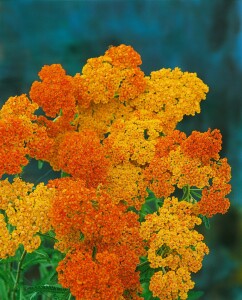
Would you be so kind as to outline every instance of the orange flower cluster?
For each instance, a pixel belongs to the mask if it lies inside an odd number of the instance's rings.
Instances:
[[[72,294],[78,299],[87,300],[91,299],[96,300],[105,300],[103,299],[119,300],[128,299],[139,300],[143,299],[131,290],[126,290],[122,297],[124,285],[123,280],[124,275],[121,273],[125,272],[124,265],[120,260],[119,253],[111,254],[105,251],[101,253],[97,253],[95,259],[88,253],[87,253],[76,250],[71,253],[68,253],[63,261],[61,261],[57,269],[59,273],[59,279],[63,287],[71,287]],[[134,282],[129,282],[130,287]],[[129,257],[130,262],[133,257]],[[124,254],[129,255],[126,251]]]
[[[104,150],[96,133],[89,130],[90,131],[76,132],[67,132],[60,141],[57,153],[58,168],[72,175],[73,177],[80,178],[85,181],[88,187],[96,187],[100,184],[106,181],[108,165],[108,160],[106,159]]]
[[[40,237],[36,234],[39,232],[45,233],[51,229],[50,223],[47,214],[50,208],[52,197],[53,199],[54,190],[49,189],[41,183],[33,190],[33,184],[27,183],[18,178],[15,178],[12,184],[6,179],[6,180],[0,182],[0,207],[1,211],[5,211],[4,214],[0,213],[0,223],[1,221],[0,232],[1,248],[0,257],[3,258],[14,255],[20,244],[22,244],[27,252],[32,252],[40,246]]]
[[[0,178],[7,174],[19,174],[30,158],[48,162],[55,171],[62,171],[70,177],[50,181],[47,187],[42,184],[35,187],[16,178],[12,184],[7,181],[0,181],[0,238],[2,242],[0,248],[2,257],[13,255],[19,244],[23,244],[25,249],[30,252],[37,248],[40,242],[37,233],[53,229],[58,240],[55,246],[67,256],[58,266],[59,280],[64,287],[68,287],[76,298],[81,300],[96,299],[140,299],[139,273],[135,271],[141,255],[148,255],[151,267],[157,269],[150,282],[150,288],[155,296],[165,299],[187,299],[187,293],[194,285],[190,277],[190,272],[197,272],[201,267],[202,258],[208,251],[200,235],[194,229],[195,224],[200,224],[199,214],[210,217],[217,213],[225,213],[229,207],[229,200],[225,197],[230,191],[230,167],[226,159],[220,159],[221,137],[219,130],[209,130],[203,133],[194,131],[188,136],[175,128],[185,115],[193,115],[200,112],[200,102],[205,99],[208,88],[194,73],[182,72],[179,68],[158,70],[146,77],[140,68],[141,57],[131,46],[122,45],[108,49],[103,56],[89,59],[81,72],[73,76],[68,75],[59,63],[43,67],[39,73],[40,80],[33,83],[30,92],[30,101],[26,95],[9,98],[0,111]],[[140,224],[137,213],[131,212],[140,210],[150,189],[158,198],[167,198],[178,189],[195,188],[201,191],[201,195],[193,198],[190,194],[179,203],[175,197],[166,199],[159,212],[148,216],[141,226],[141,237],[139,232]],[[145,253],[143,239],[148,240],[149,248]],[[38,116],[34,113],[39,107]]]
[[[54,64],[50,66],[44,66],[40,72],[39,71],[39,76],[42,82],[35,81],[32,85],[30,92],[30,96],[33,102],[37,103],[44,111],[46,115],[53,118],[59,115],[60,111],[64,116],[70,120],[73,118],[76,111],[75,100],[73,93],[72,77],[67,75],[65,71],[60,64]]]
[[[214,163],[213,170],[212,185],[203,189],[202,193],[202,197],[198,204],[199,210],[201,214],[210,217],[218,213],[222,213],[222,214],[226,213],[230,205],[229,199],[225,196],[231,192],[231,186],[228,182],[230,181],[231,177],[231,168],[228,163],[226,159],[221,159],[218,163]]]
[[[187,299],[187,292],[194,287],[190,274],[192,272],[196,272],[201,269],[203,256],[208,253],[208,248],[202,241],[204,237],[195,230],[193,226],[201,224],[201,219],[195,215],[194,205],[185,201],[179,201],[176,197],[166,198],[163,205],[158,212],[151,215],[146,216],[146,221],[141,224],[141,234],[145,240],[149,242],[148,258],[151,267],[158,270],[163,269],[155,273],[150,282],[150,289],[155,297],[162,299]]]
[[[58,265],[59,280],[62,286],[70,288],[73,295],[78,299],[112,299],[117,299],[122,296],[125,292],[139,290],[139,280],[138,273],[135,272],[136,266],[139,262],[139,256],[144,254],[142,239],[139,234],[139,227],[138,216],[132,212],[127,212],[124,205],[115,205],[110,197],[100,189],[87,188],[84,181],[79,179],[75,180],[71,178],[63,178],[54,180],[49,183],[49,187],[54,188],[56,192],[53,201],[49,215],[58,240],[56,247],[61,251],[67,253],[66,258]]]
[[[209,164],[211,160],[218,160],[219,158],[219,153],[222,147],[221,148],[222,141],[222,137],[219,130],[216,129],[212,131],[209,129],[207,132],[203,133],[197,131],[193,131],[191,135],[184,142],[181,147],[181,149],[185,155],[189,156],[191,158],[199,158],[200,161],[205,165]]]
[[[176,130],[171,134],[166,136],[160,137],[156,145],[156,151],[152,161],[146,169],[144,173],[150,189],[159,197],[168,197],[177,187],[181,189],[185,186],[191,186],[203,189],[201,199],[198,204],[201,214],[210,217],[217,213],[226,213],[229,207],[229,201],[225,197],[230,191],[231,187],[229,183],[231,176],[231,169],[226,159],[220,159],[219,152],[221,148],[221,135],[219,130],[209,130],[203,134],[194,130],[188,138],[183,132]]]

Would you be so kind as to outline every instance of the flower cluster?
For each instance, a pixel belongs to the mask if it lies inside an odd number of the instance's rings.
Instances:
[[[0,223],[1,221],[0,231],[1,247],[0,257],[3,258],[14,255],[20,244],[22,244],[27,252],[32,252],[39,247],[41,241],[37,233],[45,233],[51,229],[51,225],[47,214],[50,208],[54,192],[54,190],[49,189],[41,183],[33,189],[33,184],[27,183],[18,178],[16,178],[11,184],[7,179],[0,182],[0,207],[1,211],[4,211],[4,214],[0,214]]]
[[[30,92],[30,96],[33,102],[34,102],[41,106],[47,116],[53,118],[59,115],[61,110],[62,114],[71,121],[75,113],[76,107],[75,102],[75,98],[73,94],[73,90],[72,77],[67,75],[65,71],[60,64],[54,64],[52,65],[43,67],[41,71],[39,72],[39,76],[42,82],[35,81],[32,85]]]
[[[147,180],[149,188],[155,192],[158,197],[168,197],[177,187],[181,189],[186,186],[196,187],[202,190],[201,199],[198,204],[200,209],[200,213],[208,217],[210,217],[217,213],[226,213],[229,207],[229,201],[224,197],[229,193],[231,188],[229,182],[231,178],[231,169],[226,159],[220,159],[219,152],[221,148],[221,135],[219,130],[209,130],[204,133],[193,131],[191,135],[186,137],[185,133],[176,130],[171,134],[159,138],[156,147],[156,151],[154,157],[145,171],[145,179]]]
[[[158,212],[147,216],[145,221],[141,226],[141,234],[145,240],[147,240],[149,244],[148,257],[151,267],[158,270],[151,279],[150,286],[154,296],[164,299],[177,299],[178,295],[182,299],[187,299],[187,292],[194,287],[190,274],[192,272],[196,272],[201,269],[203,256],[208,253],[208,248],[202,241],[204,237],[195,230],[193,226],[201,224],[201,219],[196,216],[193,204],[183,201],[179,202],[177,198],[173,197],[171,198],[166,198],[163,205]]]
[[[200,112],[200,102],[205,99],[205,95],[208,91],[208,87],[199,79],[195,73],[182,72],[178,67],[173,70],[169,69],[162,69],[158,71],[151,72],[150,76],[146,78],[147,85],[146,89],[146,93],[141,94],[131,102],[131,105],[136,107],[139,109],[145,109],[154,113],[155,117],[159,119],[163,127],[163,133],[167,134],[171,132],[175,129],[177,123],[181,121],[185,115],[193,115]]]
[[[26,145],[33,137],[33,129],[34,125],[31,120],[34,120],[34,112],[38,107],[38,105],[31,103],[28,99],[26,95],[22,95],[18,97],[10,97],[4,105],[0,111],[0,162],[1,160],[0,169],[0,178],[5,174],[14,174],[22,172],[22,167],[28,164],[28,161],[26,157],[29,153],[29,151]]]
[[[72,294],[78,299],[104,299],[107,297],[110,299],[118,299],[125,292],[131,291],[139,289],[139,280],[138,273],[135,272],[136,266],[139,262],[139,256],[144,254],[142,239],[139,234],[139,227],[138,216],[131,211],[127,212],[124,205],[115,205],[109,195],[103,192],[101,188],[97,190],[93,188],[87,188],[84,181],[79,179],[65,178],[52,180],[48,185],[56,190],[55,194],[49,215],[58,240],[56,247],[61,251],[67,254],[65,258],[58,266],[59,278],[60,283],[65,287],[70,287]]]
[[[131,46],[122,45],[108,49],[103,56],[89,59],[81,72],[70,77],[60,64],[45,65],[39,73],[40,81],[33,82],[29,94],[9,98],[0,111],[0,177],[20,174],[31,158],[46,162],[56,171],[62,171],[67,177],[58,178],[35,186],[18,178],[0,181],[0,249],[2,259],[13,255],[21,243],[29,253],[40,247],[39,233],[54,230],[57,241],[55,247],[66,256],[60,261],[57,270],[60,284],[68,289],[79,300],[98,299],[141,299],[142,293],[137,266],[141,256],[146,257],[150,267],[156,271],[149,281],[153,295],[162,299],[187,299],[188,292],[194,285],[190,274],[201,269],[203,256],[208,252],[202,236],[193,227],[201,223],[200,216],[211,217],[218,213],[225,213],[229,207],[229,201],[226,197],[230,190],[231,169],[226,159],[220,157],[222,138],[218,129],[203,132],[193,131],[189,136],[175,128],[185,115],[193,115],[200,112],[200,102],[205,99],[208,88],[194,73],[182,72],[179,68],[158,70],[146,77],[140,67],[141,57]],[[145,202],[150,190],[164,203],[153,214],[149,212],[144,219],[142,208],[150,206]],[[172,194],[180,190],[189,191],[180,201]]]

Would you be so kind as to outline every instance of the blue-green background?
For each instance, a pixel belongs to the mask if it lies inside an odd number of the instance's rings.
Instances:
[[[205,290],[204,300],[242,300],[242,133],[242,0],[170,0],[96,1],[14,0],[0,0],[0,98],[1,104],[11,96],[28,93],[31,83],[38,78],[37,74],[44,64],[61,63],[71,76],[80,71],[88,58],[102,55],[110,45],[118,45],[122,43],[133,46],[136,51],[140,53],[143,63],[141,67],[147,75],[155,69],[180,67],[184,71],[195,72],[210,88],[207,100],[203,102],[201,114],[184,120],[182,128],[188,132],[195,130],[205,131],[209,128],[219,128],[223,135],[223,147],[222,156],[227,156],[232,167],[232,177],[231,209],[227,215],[215,217],[211,223],[211,230],[205,232],[207,242],[210,248],[210,253],[204,261],[204,269],[196,276],[197,288]]]

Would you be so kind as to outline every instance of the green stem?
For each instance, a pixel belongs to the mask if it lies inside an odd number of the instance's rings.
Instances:
[[[95,261],[97,252],[97,248],[95,245],[93,248],[92,257],[93,261]]]
[[[9,284],[7,287],[7,295],[9,299],[11,295],[11,290]],[[11,262],[8,264],[6,264],[6,272],[9,272],[7,271],[11,272]]]
[[[13,295],[12,300],[15,300],[16,298],[16,293],[18,286],[20,277],[21,269],[24,259],[27,253],[25,250],[24,250],[21,257],[19,262],[18,265],[16,277],[14,286],[13,291]]]
[[[137,265],[136,270],[137,272],[139,268],[150,264],[150,262],[148,261],[144,261],[146,262],[143,262]]]
[[[45,173],[35,181],[35,184],[37,184],[44,178],[52,172],[54,171],[52,169],[50,170]]]
[[[191,186],[187,185],[187,191],[188,197],[187,198],[188,202],[190,202],[190,198],[191,196],[190,191],[190,187]]]
[[[68,299],[66,300],[71,300],[72,296],[72,294],[70,292]]]

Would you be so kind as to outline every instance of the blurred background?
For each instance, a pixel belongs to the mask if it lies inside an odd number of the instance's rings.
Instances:
[[[121,1],[113,0],[60,1],[56,0],[0,0],[0,100],[1,106],[9,97],[28,92],[33,81],[38,79],[38,73],[44,64],[60,63],[71,76],[80,71],[88,58],[103,55],[109,46],[123,44],[131,45],[141,55],[143,63],[141,67],[147,76],[151,71],[179,66],[183,71],[195,72],[211,88],[206,100],[201,103],[202,112],[198,115],[184,119],[182,129],[189,132],[193,130],[205,131],[209,128],[219,128],[223,136],[223,147],[222,156],[227,156],[232,168],[232,191],[230,195],[231,205],[230,211],[226,215],[213,218],[211,222],[211,230],[203,230],[211,253],[205,258],[203,269],[194,277],[197,290],[205,290],[202,300],[242,300],[242,137],[242,0],[125,0]]]

